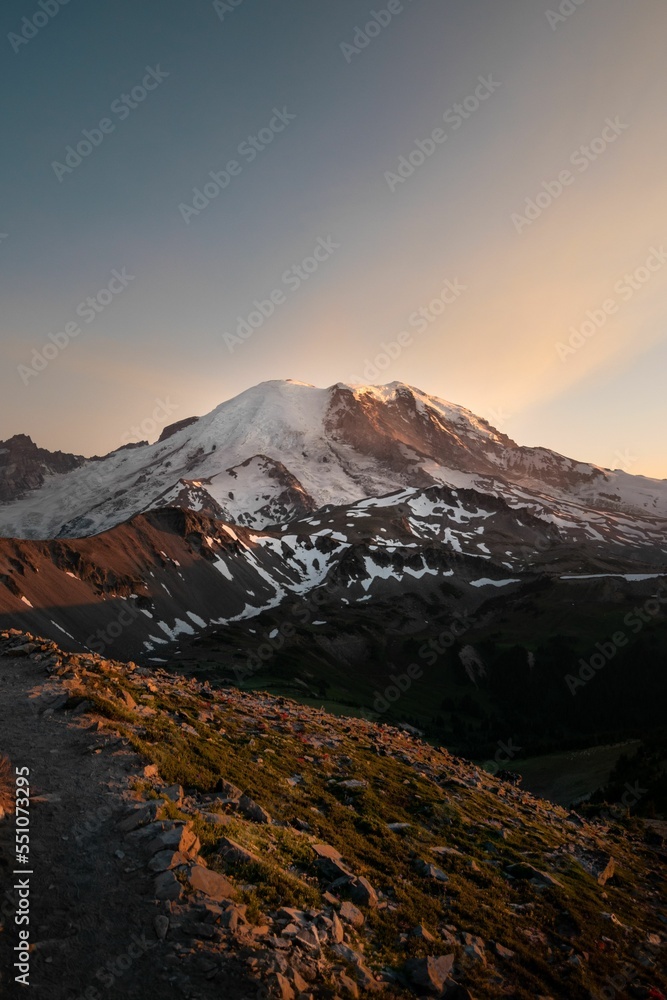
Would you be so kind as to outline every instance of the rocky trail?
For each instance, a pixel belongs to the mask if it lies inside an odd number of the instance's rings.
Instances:
[[[171,904],[154,900],[153,875],[146,870],[143,854],[116,825],[133,803],[128,787],[132,776],[144,774],[141,759],[115,736],[103,733],[85,714],[71,719],[59,709],[68,696],[49,680],[43,665],[25,658],[0,660],[0,748],[10,752],[13,766],[30,768],[31,797],[30,820],[31,865],[30,932],[35,948],[31,958],[30,991],[33,996],[47,1000],[68,1000],[85,996],[86,1000],[148,1000],[166,997],[220,997],[220,983],[208,983],[203,972],[190,965],[185,975],[156,931],[156,920]],[[13,948],[18,940],[13,922],[16,903],[12,885],[25,876],[14,876],[14,824],[8,819],[0,825],[0,875],[2,879],[2,905],[0,909],[0,995],[21,995],[21,987],[15,983]],[[228,982],[225,996],[256,997],[258,984],[244,983],[241,975],[237,990]]]

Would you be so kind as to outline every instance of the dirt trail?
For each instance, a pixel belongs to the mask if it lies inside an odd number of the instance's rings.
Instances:
[[[31,904],[30,937],[36,947],[31,959],[30,995],[43,1000],[114,1000],[209,996],[174,982],[174,970],[165,964],[168,946],[155,938],[154,919],[159,910],[152,893],[152,881],[142,862],[115,827],[127,806],[128,772],[141,774],[142,762],[116,739],[91,731],[89,719],[57,711],[44,713],[46,702],[35,697],[48,679],[43,667],[26,659],[0,659],[0,751],[6,751],[15,767],[30,767],[31,794],[38,798],[31,804]],[[3,906],[4,931],[0,936],[0,994],[4,997],[27,995],[14,980],[12,949],[18,942],[12,907]],[[2,904],[8,903],[7,891],[14,885],[14,821],[12,816],[0,823],[0,871]]]

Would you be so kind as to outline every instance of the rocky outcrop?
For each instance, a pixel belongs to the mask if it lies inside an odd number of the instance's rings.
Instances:
[[[198,421],[200,417],[194,416],[184,418],[169,425],[165,426],[157,442],[160,443],[168,439],[181,430],[190,426]]]
[[[64,453],[60,451],[53,452],[40,448],[26,434],[19,434],[0,442],[0,502],[8,502],[23,497],[28,493],[41,487],[47,476],[66,473],[78,468],[88,460],[81,456]]]

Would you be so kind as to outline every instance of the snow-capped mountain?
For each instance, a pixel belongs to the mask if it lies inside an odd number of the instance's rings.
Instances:
[[[179,422],[157,442],[121,449],[101,459],[82,460],[72,455],[69,468],[42,460],[38,476],[19,476],[12,463],[13,450],[5,450],[2,474],[13,487],[0,492],[0,536],[27,538],[83,537],[104,531],[142,511],[161,506],[181,506],[250,527],[263,528],[306,516],[327,505],[343,505],[405,489],[426,489],[438,485],[478,491],[527,508],[539,508],[557,524],[587,524],[593,532],[596,519],[617,517],[619,524],[636,517],[661,535],[667,513],[667,483],[571,460],[546,449],[521,447],[467,410],[396,381],[384,386],[353,386],[340,383],[325,389],[290,380],[264,382],[225,402],[204,417]]]
[[[165,429],[158,442],[123,448],[103,458],[51,455],[22,438],[4,450],[5,500],[0,506],[0,557],[0,623],[16,623],[82,648],[101,632],[116,655],[159,657],[196,636],[251,623],[253,618],[320,591],[338,608],[360,608],[367,615],[388,600],[412,624],[430,614],[472,613],[530,598],[535,587],[553,588],[562,606],[569,607],[580,586],[592,586],[594,604],[602,590],[613,601],[637,594],[650,595],[667,569],[667,482],[634,477],[571,460],[544,449],[522,448],[471,413],[400,383],[377,387],[334,386],[323,390],[302,383],[273,381],[258,385],[200,418],[187,419]]]

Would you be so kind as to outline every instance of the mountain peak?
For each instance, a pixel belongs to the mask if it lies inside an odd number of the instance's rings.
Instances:
[[[658,517],[667,515],[667,483],[597,469],[542,448],[523,448],[474,413],[398,380],[382,384],[355,385],[342,381],[324,388],[294,379],[275,379],[252,386],[198,419],[188,418],[168,427],[155,444],[118,451],[92,463],[73,456],[54,456],[34,450],[36,469],[26,469],[0,504],[0,534],[35,537],[91,534],[107,529],[169,496],[191,496],[196,509],[222,509],[230,521],[257,527],[283,522],[325,505],[342,505],[408,488],[424,489],[434,486],[477,488],[524,506],[554,497],[560,506],[553,517],[564,518],[562,504]],[[183,488],[183,483],[201,483],[208,500],[198,486]]]

